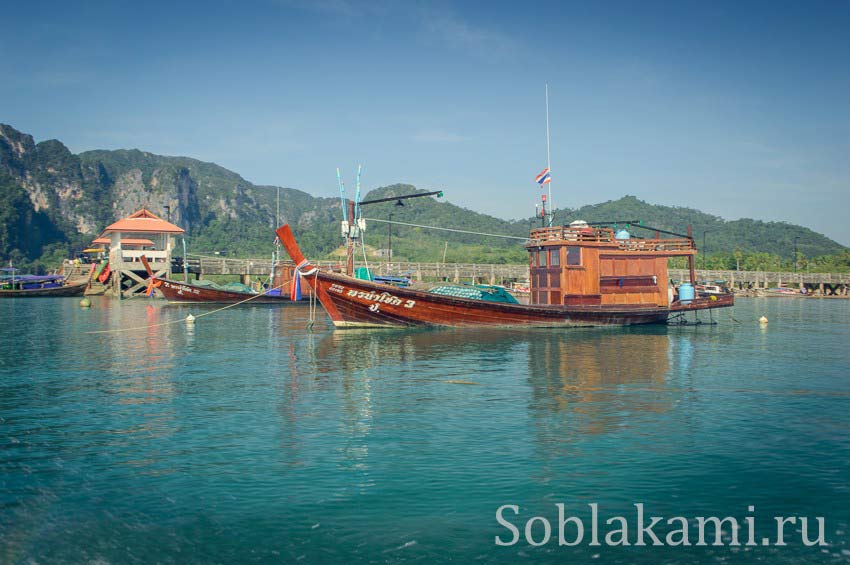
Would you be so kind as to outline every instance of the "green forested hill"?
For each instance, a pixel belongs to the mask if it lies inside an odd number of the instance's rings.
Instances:
[[[799,266],[842,268],[848,267],[847,249],[836,242],[807,228],[786,223],[743,219],[731,221],[690,208],[657,205],[644,202],[633,196],[626,196],[620,199],[574,209],[560,209],[556,211],[556,225],[581,219],[590,222],[640,222],[645,225],[684,234],[690,224],[698,246],[702,251],[704,237],[708,256],[706,266],[713,268],[736,268],[740,262],[741,268],[791,268],[796,244]],[[403,258],[416,257],[420,260],[440,260],[446,241],[450,242],[448,260],[452,259],[452,246],[460,245],[454,259],[459,261],[474,260],[492,262],[524,260],[525,254],[515,241],[424,230],[396,225],[393,229],[394,254]],[[540,219],[530,218],[514,221],[507,221],[480,214],[446,203],[412,200],[403,209],[388,203],[364,210],[364,216],[387,219],[391,210],[395,221],[456,228],[465,230],[521,236],[527,235],[530,225],[540,226]],[[414,187],[396,186],[377,190],[367,198],[383,197],[411,192]],[[369,237],[384,240],[376,247],[385,247],[388,237],[386,224],[372,225]],[[634,234],[648,236],[650,232],[631,227]],[[811,264],[809,259],[824,256],[830,257]]]
[[[568,222],[578,218],[588,221],[639,220],[649,225],[685,234],[688,224],[693,225],[693,232],[698,245],[702,248],[703,232],[708,251],[733,253],[737,250],[745,253],[760,252],[779,255],[792,255],[794,246],[794,239],[797,238],[798,251],[809,257],[838,253],[846,248],[823,235],[804,227],[782,222],[766,222],[748,219],[730,221],[690,208],[667,206],[646,203],[633,196],[627,196],[618,200],[583,207],[578,209],[559,212],[558,219]]]
[[[797,268],[826,271],[850,271],[850,251],[838,243],[808,228],[783,222],[767,222],[751,219],[728,220],[690,208],[650,204],[632,196],[626,196],[621,199],[571,210],[558,211],[557,220],[567,222],[577,219],[589,221],[638,220],[647,225],[685,234],[689,224],[693,226],[694,237],[702,255],[698,264],[715,269],[774,270],[793,270],[795,247],[797,248]]]
[[[387,248],[392,234],[393,257],[398,260],[441,261],[445,252],[447,262],[479,262],[496,263],[521,262],[526,260],[527,252],[521,247],[522,241],[398,225],[389,225],[383,222],[367,222],[366,243],[375,248]],[[511,235],[523,237],[528,235],[528,222],[510,221],[479,213],[430,197],[403,200],[404,206],[398,206],[393,202],[382,203],[363,207],[363,217],[389,221],[391,213],[393,221],[492,234]],[[400,184],[373,190],[363,198],[367,200],[425,192],[409,185]]]
[[[263,256],[272,252],[277,196],[280,192],[281,221],[291,223],[305,252],[312,257],[328,256],[343,243],[339,235],[340,203],[338,198],[317,198],[297,189],[255,185],[223,167],[186,157],[168,157],[136,150],[90,151],[75,155],[56,139],[35,143],[32,137],[0,123],[0,260],[13,259],[17,265],[46,268],[83,248],[110,223],[144,206],[185,229],[191,252],[223,251],[232,255]],[[743,268],[785,268],[792,264],[795,239],[802,262],[812,268],[850,269],[847,248],[807,228],[784,223],[744,219],[729,221],[692,209],[646,203],[631,195],[620,199],[573,210],[557,210],[558,224],[578,219],[589,221],[641,221],[648,225],[683,233],[691,223],[699,246],[705,231],[710,267],[734,267],[739,260]],[[384,249],[392,236],[393,255],[397,260],[434,261],[441,260],[467,262],[524,262],[526,257],[520,241],[396,225],[390,229],[386,223],[369,222],[365,240],[372,249]],[[409,223],[523,237],[539,219],[504,220],[453,205],[451,188],[446,189],[445,200],[429,197],[406,200],[403,207],[391,202],[363,207],[364,217]],[[418,190],[409,184],[378,188],[364,195],[364,200],[409,194]]]

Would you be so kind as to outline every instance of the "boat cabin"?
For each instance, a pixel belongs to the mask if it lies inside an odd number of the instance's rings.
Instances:
[[[624,305],[669,307],[675,297],[668,284],[668,260],[672,257],[688,257],[693,284],[693,261],[696,251],[693,238],[650,228],[654,233],[651,238],[635,237],[626,229],[577,221],[568,225],[535,229],[530,233],[530,241],[527,245],[530,261],[530,305],[559,305],[592,306]],[[661,233],[676,236],[662,238]]]

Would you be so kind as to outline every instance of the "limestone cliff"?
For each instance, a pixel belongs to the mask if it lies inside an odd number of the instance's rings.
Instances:
[[[32,136],[0,123],[0,182],[8,193],[5,230],[0,242],[0,255],[10,255],[13,235],[6,234],[15,224],[17,230],[30,234],[28,244],[16,246],[24,258],[39,257],[45,246],[54,243],[70,243],[81,248],[111,222],[144,207],[182,227],[191,236],[204,241],[205,227],[217,225],[218,235],[206,241],[211,246],[224,247],[236,232],[257,231],[256,225],[269,232],[263,240],[269,240],[274,221],[272,187],[256,187],[236,174],[213,164],[182,157],[166,157],[136,150],[92,151],[76,155],[58,140],[51,140],[35,143]],[[39,220],[38,231],[45,237],[35,237],[33,219]],[[20,189],[26,200],[18,199]],[[290,189],[280,189],[286,194]]]

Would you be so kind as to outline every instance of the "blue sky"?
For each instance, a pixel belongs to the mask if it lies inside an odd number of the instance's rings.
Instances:
[[[255,183],[288,186],[326,197],[337,195],[335,168],[341,166],[351,185],[357,163],[363,163],[365,188],[401,182],[444,191],[450,201],[505,218],[529,217],[540,194],[532,179],[546,164],[544,84],[550,82],[553,199],[557,206],[575,207],[632,194],[653,203],[693,207],[731,219],[746,217],[802,223],[850,246],[850,24],[850,2],[432,2],[320,0],[315,2],[268,0],[253,2],[88,2],[6,3],[0,37],[0,120],[41,139],[58,138],[73,150],[131,148],[214,161]]]

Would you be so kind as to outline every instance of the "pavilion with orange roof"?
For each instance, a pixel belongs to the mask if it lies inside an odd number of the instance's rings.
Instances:
[[[159,217],[144,208],[106,227],[95,242],[109,244],[109,267],[112,273],[113,295],[123,298],[138,294],[144,293],[148,283],[148,276],[140,257],[145,254],[156,277],[171,277],[171,254],[174,247],[174,236],[185,233],[183,229]]]

